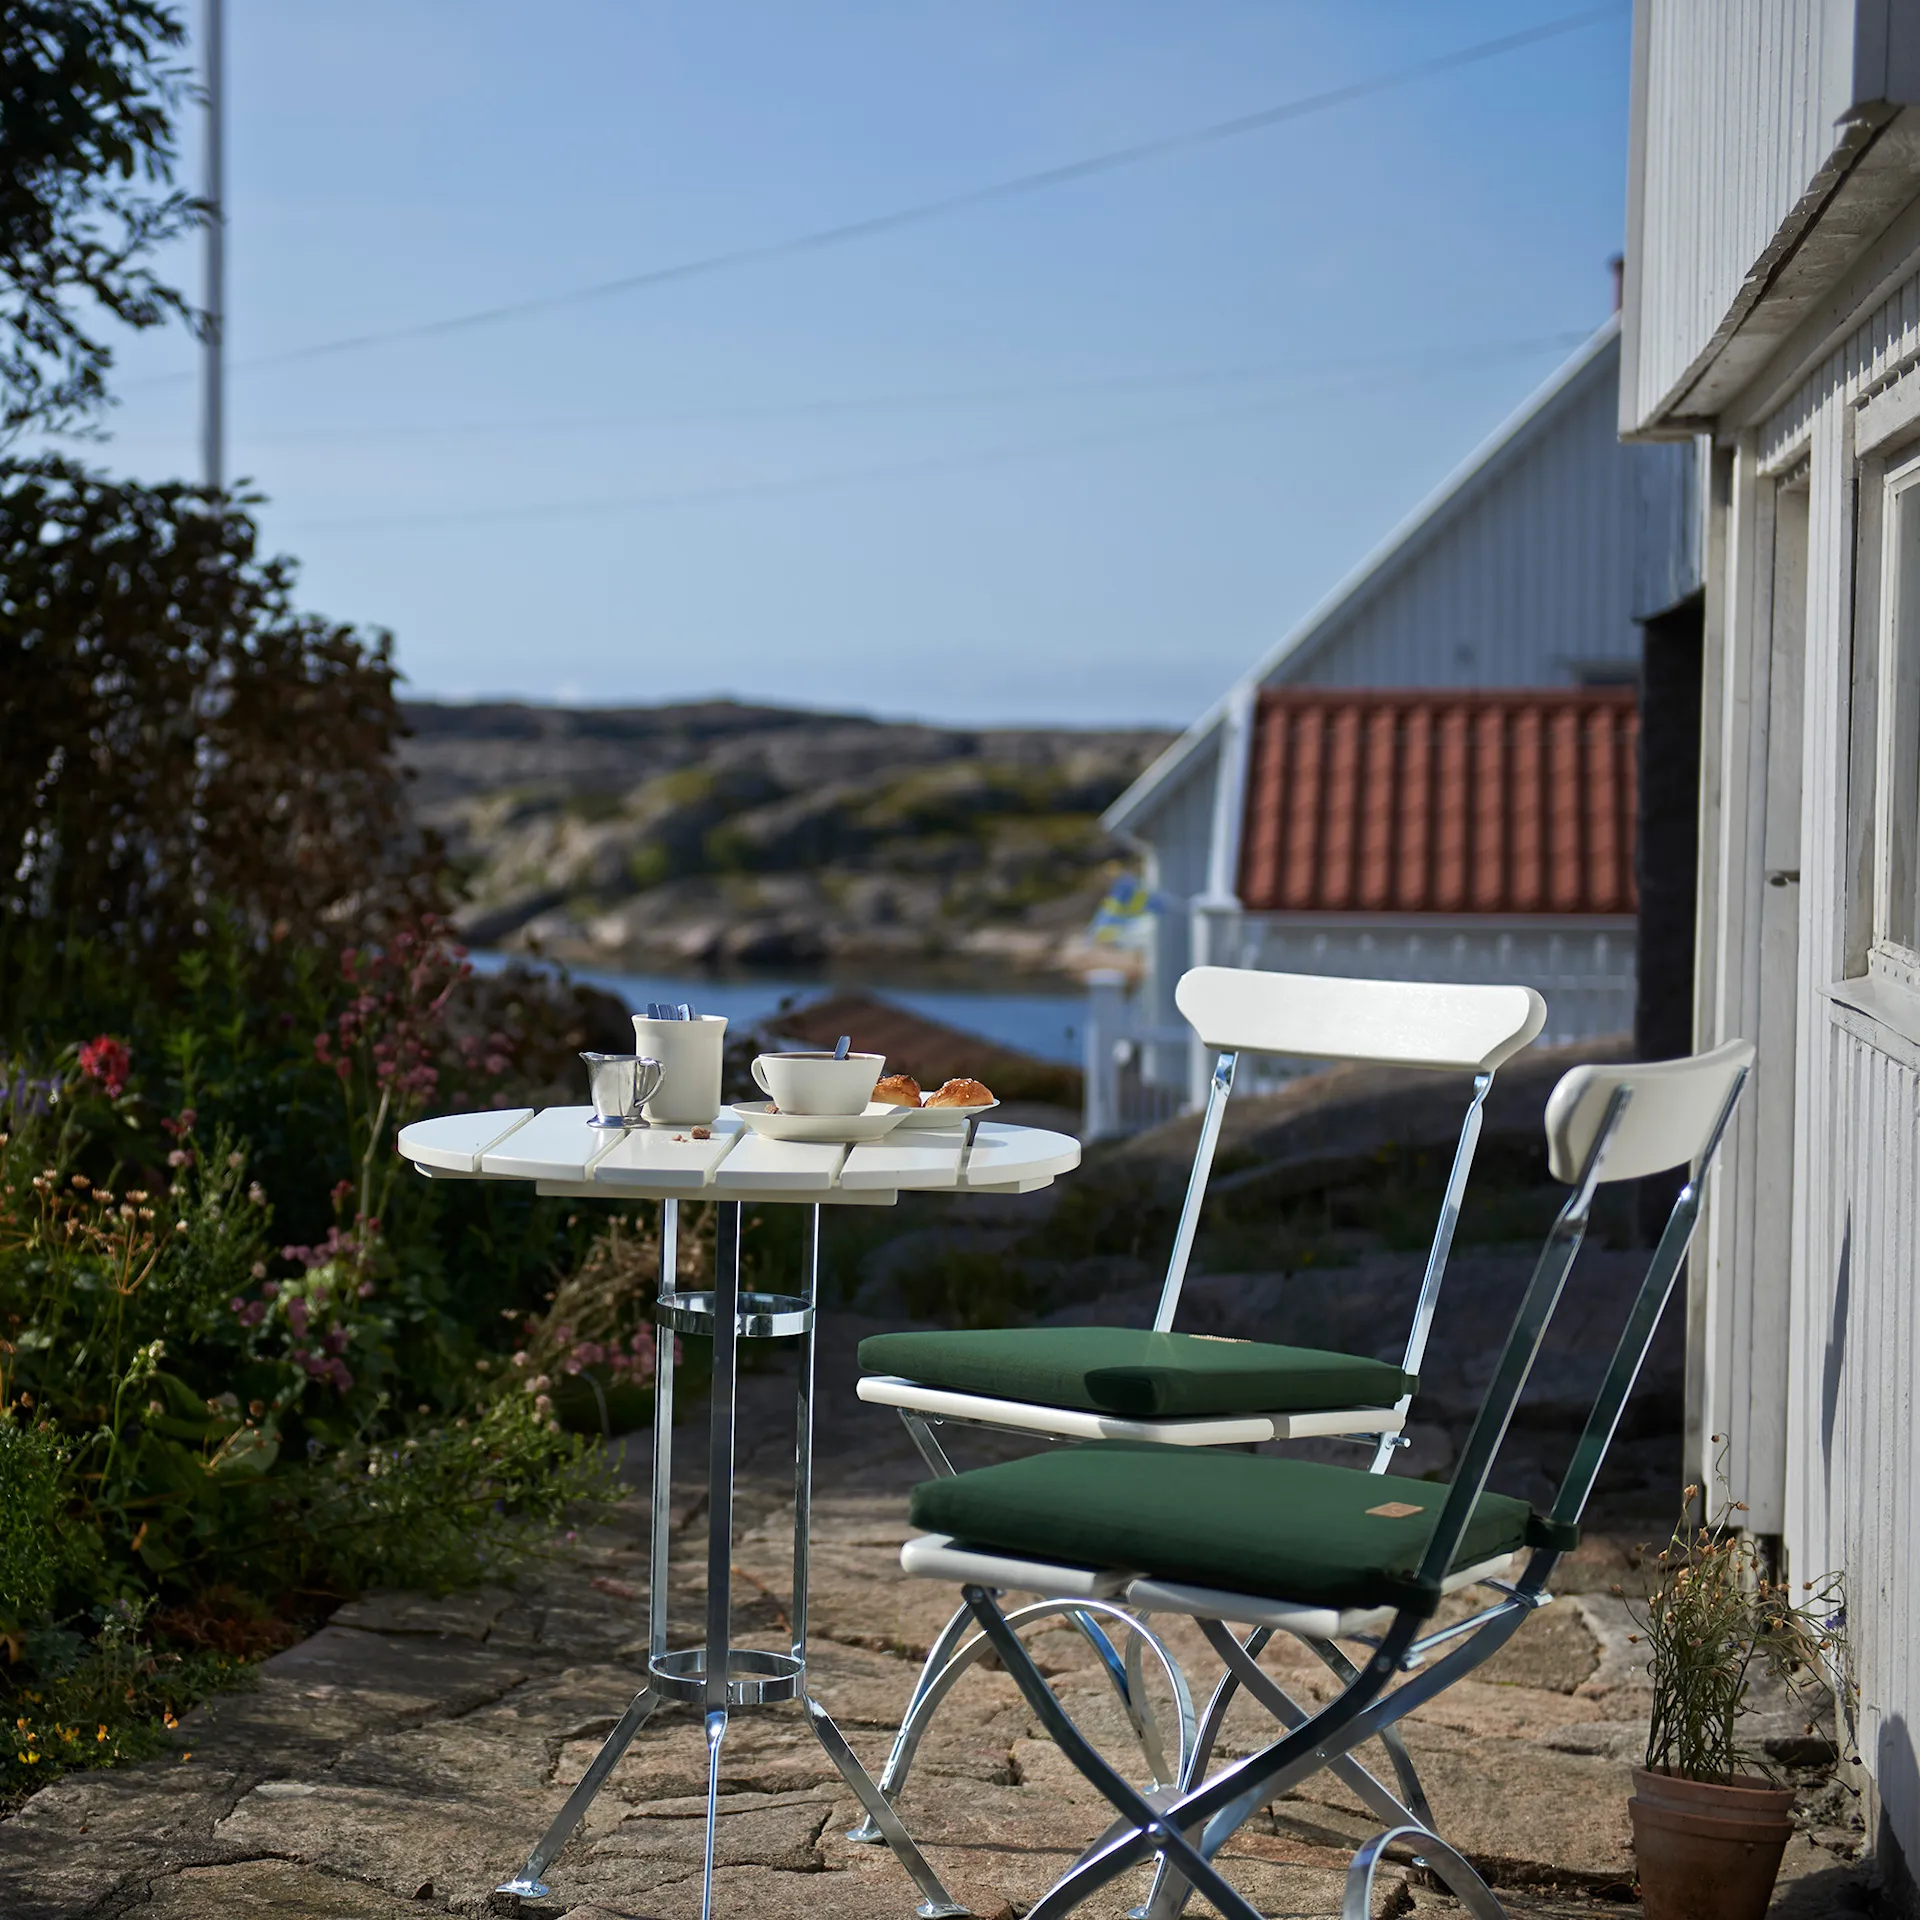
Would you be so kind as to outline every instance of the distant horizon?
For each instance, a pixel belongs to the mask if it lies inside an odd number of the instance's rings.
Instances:
[[[1182,733],[1187,727],[1162,721],[1104,721],[938,718],[908,713],[888,713],[848,706],[824,707],[796,701],[757,699],[735,694],[692,693],[654,701],[628,699],[601,701],[569,700],[517,694],[438,695],[413,693],[403,685],[396,693],[402,707],[474,708],[515,707],[562,713],[666,712],[682,708],[732,706],[754,711],[803,714],[825,719],[852,719],[876,724],[964,731],[1049,731]]]

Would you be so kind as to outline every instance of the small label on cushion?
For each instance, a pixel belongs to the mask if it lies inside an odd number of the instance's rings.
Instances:
[[[1425,1509],[1418,1505],[1395,1501],[1391,1501],[1365,1510],[1368,1515],[1398,1519],[1412,1516],[1422,1513]]]

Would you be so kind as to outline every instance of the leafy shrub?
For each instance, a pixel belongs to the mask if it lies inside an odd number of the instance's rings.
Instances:
[[[61,1558],[57,1545],[63,1500],[60,1480],[65,1453],[54,1430],[46,1423],[31,1424],[18,1420],[10,1409],[0,1412],[0,1636],[16,1655],[21,1649],[23,1628],[50,1615]]]

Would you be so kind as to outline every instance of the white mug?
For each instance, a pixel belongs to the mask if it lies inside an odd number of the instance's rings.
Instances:
[[[641,1110],[652,1125],[684,1126],[709,1124],[717,1117],[721,1099],[724,1038],[727,1022],[724,1016],[700,1016],[688,1021],[665,1021],[633,1016],[637,1050],[662,1063],[659,1083]]]
[[[790,1114],[848,1116],[864,1112],[886,1062],[884,1055],[854,1053],[841,1060],[824,1051],[758,1055],[752,1063],[753,1078],[781,1112]]]

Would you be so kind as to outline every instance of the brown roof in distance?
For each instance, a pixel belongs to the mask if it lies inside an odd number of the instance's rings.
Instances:
[[[1637,700],[1632,688],[1493,691],[1280,688],[1261,692],[1255,723],[1242,842],[1241,899],[1248,911],[1533,915],[1629,915],[1637,908],[1633,872]]]

